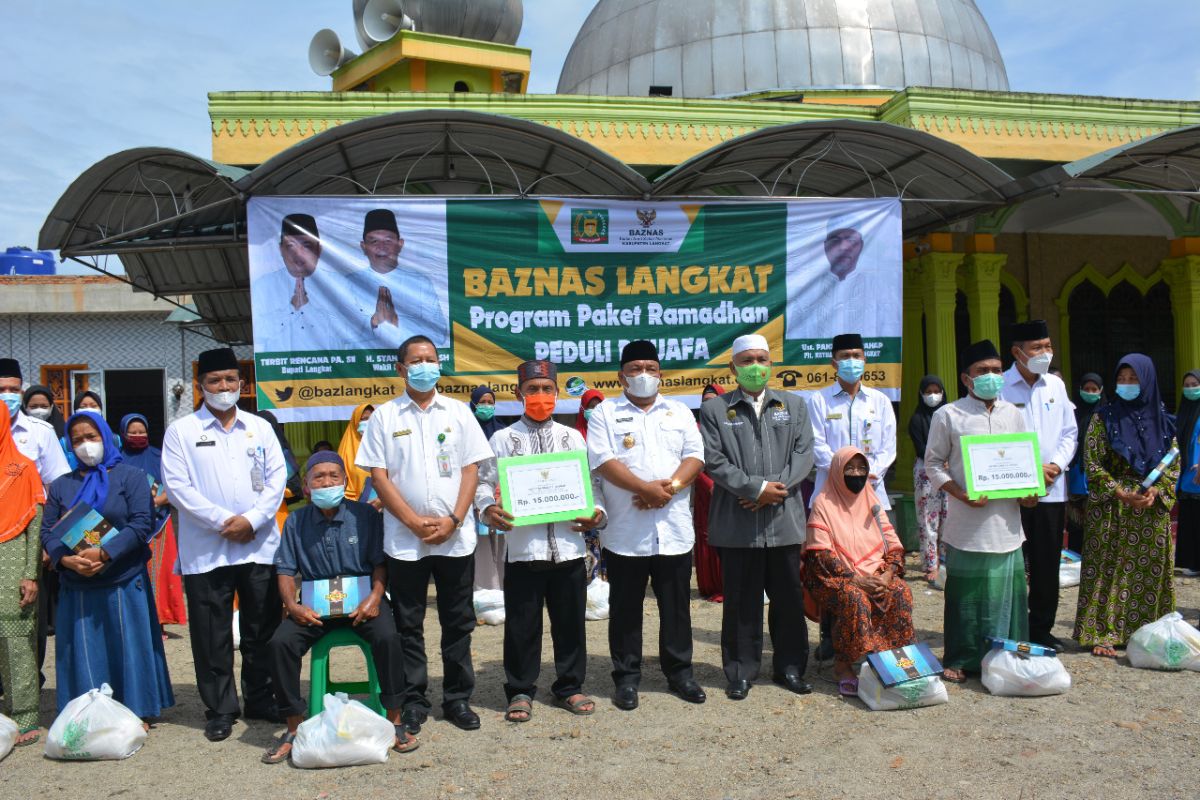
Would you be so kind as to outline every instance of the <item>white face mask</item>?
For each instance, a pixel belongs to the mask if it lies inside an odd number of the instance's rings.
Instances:
[[[238,391],[227,391],[215,393],[211,393],[206,390],[202,390],[207,405],[216,410],[221,411],[227,411],[235,406],[239,397]]]
[[[1029,358],[1024,366],[1031,372],[1038,375],[1043,375],[1048,373],[1050,369],[1053,356],[1053,353],[1044,353]]]
[[[27,410],[28,416],[44,421],[48,421],[52,414],[52,408],[32,408]]]
[[[935,408],[941,403],[944,397],[943,393],[935,393],[923,395],[923,401],[928,407]]]
[[[80,444],[74,447],[74,452],[79,461],[89,467],[97,465],[103,460],[104,452],[104,444],[101,442],[88,441]]]
[[[643,399],[655,397],[658,393],[660,382],[659,377],[646,373],[642,373],[628,378],[628,392],[631,396]]]

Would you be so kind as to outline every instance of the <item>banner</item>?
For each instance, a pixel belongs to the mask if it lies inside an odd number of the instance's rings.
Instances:
[[[790,391],[814,390],[834,381],[829,340],[838,333],[859,332],[865,339],[868,363],[864,381],[898,400],[901,375],[902,226],[899,200],[841,200],[632,202],[591,199],[459,199],[337,196],[252,198],[248,205],[249,258],[258,403],[284,421],[345,419],[360,402],[383,402],[404,391],[396,372],[397,345],[413,334],[432,338],[442,360],[441,392],[466,401],[477,384],[493,386],[501,416],[521,412],[513,394],[516,366],[525,359],[546,358],[558,364],[562,391],[556,412],[573,413],[587,387],[617,396],[620,351],[627,341],[644,338],[657,343],[663,372],[662,391],[696,408],[704,384],[735,385],[729,366],[733,339],[748,332],[764,334],[773,349],[773,387]]]

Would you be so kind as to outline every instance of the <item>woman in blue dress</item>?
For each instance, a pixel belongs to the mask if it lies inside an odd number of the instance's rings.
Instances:
[[[114,697],[144,719],[155,718],[174,703],[159,626],[146,569],[153,532],[153,503],[145,471],[123,463],[110,428],[101,416],[83,411],[69,417],[66,432],[79,466],[54,481],[49,488],[41,534],[52,567],[60,573],[61,585],[56,624],[57,705],[59,712],[72,699],[106,682],[114,689]],[[80,503],[99,511],[116,533],[100,545],[73,552],[63,542],[54,525]]]

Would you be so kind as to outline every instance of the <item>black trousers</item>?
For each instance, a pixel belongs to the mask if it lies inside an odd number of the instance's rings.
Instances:
[[[690,598],[692,551],[679,555],[622,556],[606,549],[602,551],[607,565],[610,590],[609,644],[613,665],[612,678],[617,687],[639,685],[643,644],[643,608],[648,582],[654,593],[660,614],[659,649],[661,667],[670,684],[693,680]]]
[[[803,596],[800,578],[800,544],[767,548],[718,548],[722,568],[724,597],[721,639],[724,670],[728,681],[744,680],[753,682],[759,675],[763,644],[763,595],[764,589],[770,601],[767,621],[773,648],[773,671],[777,676],[794,669],[803,675],[807,667],[808,649],[807,623],[803,610]]]
[[[1054,625],[1059,601],[1059,575],[1062,544],[1066,518],[1066,504],[1061,502],[1039,503],[1035,508],[1021,508],[1022,525],[1026,538],[1023,548],[1029,579],[1029,591],[1028,600],[1030,637],[1035,641],[1042,639],[1050,634]]]
[[[1183,569],[1200,570],[1200,495],[1180,493],[1177,500],[1178,516],[1178,534],[1177,538],[1175,566]]]
[[[218,568],[205,573],[184,576],[192,651],[199,693],[209,719],[217,715],[239,716],[240,712],[238,697],[234,682],[234,658],[232,628],[234,593],[238,598],[242,661],[241,680],[242,695],[247,713],[275,711],[268,645],[283,616],[274,566],[249,563]]]
[[[504,588],[506,618],[504,627],[503,656],[506,682],[504,688],[508,700],[519,694],[535,697],[541,664],[544,607],[549,617],[556,678],[550,689],[553,695],[564,699],[581,692],[586,673],[586,644],[585,621],[587,578],[585,559],[581,558],[557,564],[546,562],[509,562],[505,565]]]
[[[43,668],[46,653],[48,637],[54,635],[54,622],[56,614],[59,586],[59,577],[56,571],[44,570],[39,578],[37,641],[37,654],[39,673],[39,686],[44,685],[45,679]]]
[[[424,638],[424,623],[430,577],[435,581],[437,608],[441,630],[441,653],[443,665],[443,708],[457,701],[468,701],[473,692],[475,681],[470,649],[470,637],[476,625],[473,603],[474,553],[463,557],[430,556],[414,561],[404,561],[388,558],[389,590],[396,627],[401,637],[403,653],[404,694],[403,709],[413,708],[428,713],[432,707],[428,698],[428,669]]]
[[[300,687],[303,656],[327,633],[338,628],[351,628],[369,644],[381,689],[380,703],[388,710],[402,708],[404,684],[402,644],[392,616],[385,608],[382,614],[357,626],[347,617],[322,620],[322,626],[301,626],[288,617],[282,621],[269,642],[269,649],[275,695],[280,713],[286,716],[303,716],[308,712]]]

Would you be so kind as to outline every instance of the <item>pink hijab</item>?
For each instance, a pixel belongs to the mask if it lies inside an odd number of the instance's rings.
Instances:
[[[886,552],[904,549],[883,509],[879,512],[883,530],[882,537],[872,509],[880,502],[870,482],[857,496],[846,486],[844,472],[846,465],[856,456],[866,456],[856,447],[844,447],[837,451],[832,458],[828,477],[821,492],[814,498],[809,518],[806,545],[806,550],[830,550],[859,575],[867,576],[874,575],[883,566],[885,553],[884,541],[887,545]]]

